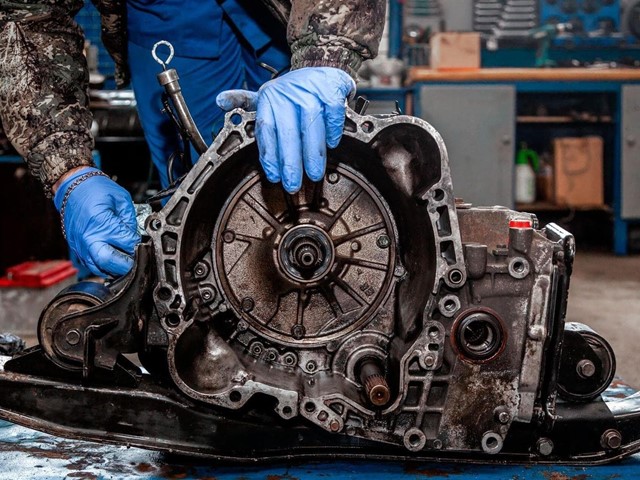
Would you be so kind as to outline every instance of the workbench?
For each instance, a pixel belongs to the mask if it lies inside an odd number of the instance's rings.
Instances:
[[[204,459],[171,455],[140,449],[58,438],[0,420],[0,480],[35,479],[122,479],[126,478],[161,479],[244,480],[313,480],[317,479],[364,480],[416,480],[428,478],[453,480],[457,479],[490,480],[591,480],[640,479],[640,453],[610,465],[588,467],[542,465],[534,466],[512,465],[487,465],[431,463],[365,462],[326,461],[285,464],[280,463],[240,466],[220,464]],[[636,391],[616,378],[602,396],[625,398]]]
[[[628,250],[628,224],[640,220],[640,111],[640,69],[626,68],[599,69],[595,68],[492,68],[456,71],[438,71],[423,67],[412,67],[407,74],[408,92],[413,94],[413,114],[430,122],[442,135],[448,147],[455,192],[471,196],[470,201],[476,204],[500,204],[514,208],[513,177],[518,130],[537,128],[542,125],[560,132],[598,134],[605,136],[605,168],[608,172],[606,183],[613,219],[614,252],[618,254],[626,254]],[[542,98],[554,94],[566,95],[604,95],[611,99],[612,111],[609,119],[592,122],[579,120],[571,121],[564,117],[549,117],[541,122],[516,116],[517,103],[522,96],[538,95]]]
[[[61,439],[5,422],[0,420],[0,480],[35,479],[111,479],[140,478],[144,479],[287,480],[339,479],[344,480],[414,480],[427,478],[452,480],[459,479],[568,480],[629,479],[640,478],[640,454],[619,462],[611,465],[592,467],[521,466],[442,464],[437,463],[423,464],[368,462],[313,462],[287,465],[283,464],[248,466],[217,465],[206,460],[172,456],[140,449]]]

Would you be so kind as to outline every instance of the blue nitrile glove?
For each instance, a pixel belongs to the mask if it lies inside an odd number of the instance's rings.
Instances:
[[[129,193],[96,168],[87,167],[78,170],[63,181],[56,192],[54,202],[62,217],[63,227],[69,246],[93,274],[101,276],[120,276],[129,272],[133,266],[134,247],[141,239],[136,230],[136,213]]]
[[[303,165],[307,175],[312,181],[320,181],[324,175],[326,164],[326,146],[336,148],[342,136],[347,98],[356,88],[354,80],[345,71],[330,67],[308,67],[292,71],[263,85],[257,93],[244,90],[231,90],[220,93],[216,100],[219,107],[227,111],[236,108],[256,111],[256,136],[262,165],[268,180],[274,183],[281,181],[288,192],[293,193],[301,189]]]

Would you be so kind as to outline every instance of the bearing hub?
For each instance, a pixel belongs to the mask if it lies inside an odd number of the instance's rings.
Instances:
[[[372,318],[381,302],[391,290],[396,258],[396,228],[388,207],[380,195],[354,170],[342,166],[329,170],[326,181],[317,184],[307,183],[299,193],[292,196],[284,195],[280,187],[264,181],[259,173],[250,174],[232,194],[219,216],[213,246],[217,279],[234,312],[255,331],[282,344],[317,344],[346,335]]]

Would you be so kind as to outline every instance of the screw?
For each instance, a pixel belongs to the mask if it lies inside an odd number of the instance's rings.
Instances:
[[[244,312],[248,312],[252,311],[255,305],[255,304],[254,300],[250,297],[246,297],[242,300],[241,305],[241,307]]]
[[[206,267],[203,263],[199,263],[195,266],[194,271],[194,276],[197,278],[201,278],[205,276],[207,272],[207,268]]]
[[[283,360],[286,366],[294,366],[297,362],[297,358],[295,354],[290,352],[284,355]]]
[[[426,355],[424,358],[424,363],[427,367],[431,367],[435,365],[436,361],[435,357],[432,355]]]
[[[68,344],[73,346],[78,344],[80,340],[81,336],[78,330],[74,329],[68,332],[66,336],[66,340]]]
[[[329,183],[334,184],[339,180],[339,177],[337,173],[331,173],[328,175],[328,179]]]
[[[547,438],[540,438],[536,444],[537,450],[541,455],[546,456],[550,455],[553,451],[554,447],[553,441]]]
[[[378,247],[384,249],[389,247],[391,242],[389,237],[386,235],[380,235],[377,239],[376,244],[377,242]]]
[[[202,298],[206,301],[210,300],[212,298],[212,294],[211,291],[207,290],[204,290],[202,293]]]
[[[160,220],[156,218],[157,219],[153,219],[150,224],[151,229],[155,231],[159,230],[161,228],[162,224]]]
[[[496,416],[499,423],[503,424],[507,424],[511,418],[508,412],[504,411],[499,411]]]
[[[271,236],[275,231],[276,230],[272,227],[265,227],[262,234],[263,234],[263,238],[267,238]]]
[[[357,252],[360,251],[361,247],[361,246],[360,242],[356,241],[355,241],[351,243],[350,247],[353,252]]]
[[[226,303],[221,303],[218,307],[219,312],[221,313],[225,313],[228,309]]]
[[[327,412],[323,410],[324,411],[319,412],[317,417],[318,419],[319,420],[323,422],[328,419],[328,414]]]
[[[442,448],[443,446],[443,444],[441,440],[439,439],[434,439],[432,443],[432,446],[433,448],[438,450]]]
[[[332,432],[338,432],[340,429],[340,423],[336,420],[335,419],[331,421],[329,427]]]
[[[579,361],[576,367],[577,372],[580,377],[586,379],[591,377],[596,373],[596,368],[594,364],[590,360],[584,359]]]
[[[312,360],[306,364],[306,368],[309,372],[313,372],[316,370],[317,366],[316,362]]]
[[[247,330],[248,330],[248,323],[243,320],[242,320],[237,323],[237,327],[236,327],[239,332],[243,332]]]
[[[600,443],[603,448],[612,449],[617,449],[621,447],[622,441],[620,432],[614,429],[610,429],[605,431],[602,435]]]
[[[232,230],[228,230],[224,232],[223,233],[222,237],[224,242],[229,243],[233,242],[235,239],[235,234]]]
[[[296,340],[300,340],[300,339],[304,338],[306,331],[305,327],[303,325],[297,324],[291,328],[292,335]]]

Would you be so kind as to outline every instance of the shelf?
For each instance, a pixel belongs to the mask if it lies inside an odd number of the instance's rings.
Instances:
[[[548,202],[537,202],[528,204],[518,203],[516,205],[516,210],[521,211],[531,212],[554,211],[602,211],[612,213],[613,209],[609,205],[576,206],[558,205]]]
[[[517,116],[517,123],[542,123],[565,124],[571,123],[596,124],[609,124],[614,122],[611,116],[594,116],[587,118],[575,118],[571,116]]]

